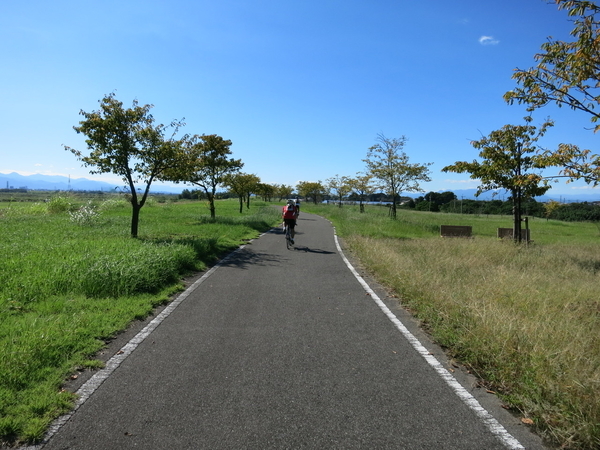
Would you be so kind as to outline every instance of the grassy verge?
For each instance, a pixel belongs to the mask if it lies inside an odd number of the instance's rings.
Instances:
[[[303,211],[319,213],[329,218],[352,251],[381,282],[393,289],[403,303],[420,318],[436,340],[456,358],[468,366],[509,405],[533,420],[538,431],[553,442],[565,448],[600,449],[600,301],[598,295],[600,276],[600,237],[595,224],[568,223],[540,220],[530,222],[534,245],[518,246],[495,239],[497,227],[510,227],[511,217],[481,217],[400,211],[398,221],[391,221],[384,210],[372,206],[362,215],[353,207],[313,206],[304,204]],[[475,239],[443,239],[438,236],[440,224],[473,226]]]
[[[279,210],[256,202],[249,211],[239,214],[237,201],[222,201],[217,204],[217,220],[211,220],[203,202],[150,203],[141,210],[139,239],[129,238],[130,206],[120,198],[84,200],[71,196],[55,197],[46,202],[0,204],[0,223],[2,230],[0,241],[0,340],[0,443],[34,442],[42,437],[50,422],[73,405],[73,395],[61,389],[66,376],[79,368],[102,366],[102,362],[91,359],[104,343],[134,320],[146,317],[157,305],[165,302],[182,287],[182,275],[205,268],[225,252],[256,236],[279,221]]]

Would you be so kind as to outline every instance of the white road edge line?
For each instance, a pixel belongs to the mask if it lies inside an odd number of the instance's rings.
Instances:
[[[392,312],[372,289],[356,270],[345,256],[339,243],[338,237],[334,229],[334,239],[339,253],[346,265],[366,291],[383,312],[410,343],[413,347],[451,388],[456,394],[477,416],[488,428],[491,432],[501,440],[506,447],[512,450],[523,450],[526,448],[515,438],[486,410],[481,405],[443,366],[421,343],[404,325]]]
[[[246,247],[247,244],[241,246],[234,250],[210,269],[183,292],[173,301],[168,304],[164,309],[135,336],[112,357],[108,360],[104,368],[97,372],[76,391],[78,398],[72,410],[55,420],[49,428],[42,441],[38,444],[28,446],[20,447],[19,450],[41,450],[48,442],[75,413],[96,390],[147,337],[199,286],[219,268],[223,265],[234,255]]]

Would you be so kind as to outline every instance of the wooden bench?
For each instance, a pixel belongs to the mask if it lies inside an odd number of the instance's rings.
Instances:
[[[500,239],[513,239],[513,228],[498,228],[497,231],[497,237]],[[524,241],[530,242],[531,241],[530,236],[530,230],[528,229],[521,229],[521,239]]]
[[[440,235],[443,237],[472,237],[472,226],[460,226],[444,225],[440,225]]]

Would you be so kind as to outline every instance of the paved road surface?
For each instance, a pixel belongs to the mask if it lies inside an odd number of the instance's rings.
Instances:
[[[273,230],[250,243],[198,281],[145,330],[113,358],[103,373],[111,373],[104,379],[93,378],[81,389],[85,400],[72,415],[56,425],[47,443],[36,447],[46,450],[73,449],[434,449],[472,449],[543,448],[537,438],[505,411],[496,407],[495,398],[470,385],[473,381],[461,374],[457,378],[467,385],[463,389],[454,379],[444,380],[434,365],[447,366],[440,351],[425,340],[408,316],[373,284],[374,291],[369,295],[346,265],[336,246],[333,229],[326,219],[303,213],[299,221],[296,250],[287,250],[280,230]],[[421,355],[403,333],[374,300],[379,297],[429,349]],[[438,355],[439,363],[432,357],[428,351]]]

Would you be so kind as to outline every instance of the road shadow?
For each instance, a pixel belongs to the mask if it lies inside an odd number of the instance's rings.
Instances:
[[[328,251],[316,248],[311,248],[307,246],[295,245],[290,251],[294,250],[295,251],[302,251],[306,253],[325,254],[323,255],[334,254],[337,252]],[[283,236],[284,234],[280,225],[268,231],[268,233],[277,234]],[[304,234],[297,227],[295,232],[296,236],[301,236]],[[315,221],[315,219],[299,219],[297,220]]]
[[[230,225],[236,225],[243,224],[257,231],[262,232],[268,229],[271,225],[268,222],[252,216],[242,216],[237,217],[219,216],[212,218],[209,216],[201,216],[197,218],[194,224],[201,226],[207,224]]]
[[[302,251],[307,253],[324,254],[335,254],[335,252],[323,250],[321,249],[312,249],[308,247],[304,246],[296,246],[295,245],[294,250],[298,251]]]
[[[286,259],[285,257],[263,252],[257,252],[248,247],[246,247],[231,254],[220,262],[222,266],[231,267],[236,267],[244,269],[248,268],[250,266],[255,266],[257,265],[264,266],[281,265]]]
[[[276,234],[282,236],[281,240],[282,239],[284,239],[284,232],[280,225],[277,227],[272,229],[267,232],[267,233],[272,234]],[[305,233],[303,233],[296,228],[295,231],[295,236],[300,236]]]

